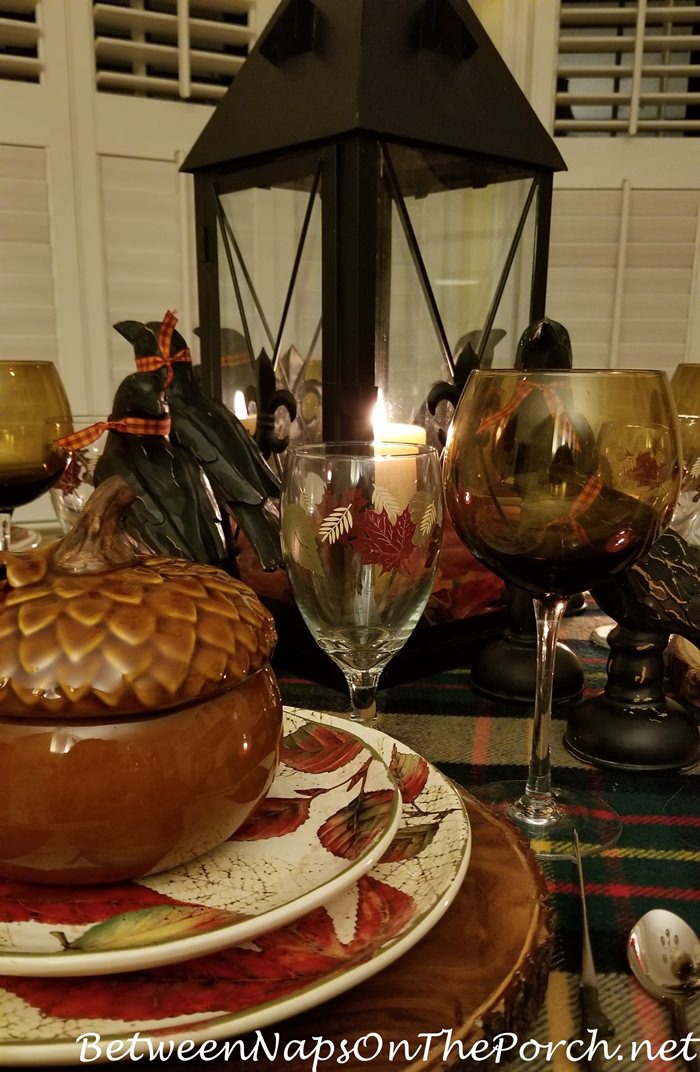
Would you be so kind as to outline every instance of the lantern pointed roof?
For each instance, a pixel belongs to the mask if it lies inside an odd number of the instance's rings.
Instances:
[[[283,0],[184,161],[183,170],[194,171],[222,164],[233,166],[272,154],[335,140],[362,131],[384,139],[458,153],[474,154],[530,168],[558,171],[566,168],[559,152],[466,0]]]

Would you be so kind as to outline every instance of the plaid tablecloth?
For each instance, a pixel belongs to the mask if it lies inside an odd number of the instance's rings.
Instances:
[[[552,737],[552,762],[560,783],[585,786],[609,798],[623,818],[623,833],[616,846],[584,861],[589,922],[603,1008],[617,1029],[610,1045],[619,1048],[605,1067],[625,1072],[683,1072],[684,1062],[654,1056],[671,1032],[668,1011],[643,992],[630,974],[626,958],[626,937],[637,919],[652,907],[664,907],[682,916],[700,935],[700,764],[691,773],[635,774],[604,770],[577,762],[561,743],[566,724],[561,709],[555,709]],[[467,787],[489,780],[526,776],[530,711],[528,705],[491,701],[475,694],[469,686],[468,656],[465,652],[465,667],[380,692],[379,727],[426,756],[454,780]],[[580,1038],[578,988],[581,953],[581,910],[574,864],[562,861],[544,863],[555,919],[554,963],[544,1007],[530,1037],[541,1044]],[[604,687],[607,650],[590,642],[591,631],[606,620],[593,604],[582,614],[564,620],[564,638],[577,655],[586,673],[584,696]],[[285,703],[322,710],[347,711],[345,695],[280,673],[280,682]],[[561,1050],[536,1058],[534,1045],[513,1066],[539,1072],[568,1072],[582,1066],[568,1060]],[[689,1026],[700,1041],[700,998],[689,1009]]]

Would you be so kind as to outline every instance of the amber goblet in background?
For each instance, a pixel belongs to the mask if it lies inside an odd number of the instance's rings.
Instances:
[[[67,396],[56,367],[50,362],[0,360],[0,551],[8,551],[10,547],[11,520],[14,509],[32,501],[50,488],[65,467],[66,455],[53,441],[70,430],[70,408]]]
[[[692,546],[700,546],[700,363],[683,363],[678,365],[671,378],[671,385],[675,400],[680,425],[683,457],[683,478],[681,491],[671,526]]]

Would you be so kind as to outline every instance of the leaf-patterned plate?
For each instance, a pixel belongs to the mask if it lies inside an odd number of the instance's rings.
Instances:
[[[111,973],[151,967],[203,955],[256,936],[291,921],[351,885],[373,867],[392,841],[401,817],[401,795],[385,763],[371,743],[357,737],[348,721],[333,726],[288,710],[278,770],[267,797],[231,839],[194,862],[132,882],[108,886],[58,887],[31,885],[0,878],[0,974],[47,976]]]
[[[103,1061],[111,1042],[112,1052],[156,1061],[183,1046],[188,1061],[200,1051],[210,1062],[213,1042],[221,1040],[215,1051],[222,1056],[226,1039],[262,1028],[307,1010],[361,983],[403,955],[437,923],[451,903],[466,874],[471,848],[470,827],[461,797],[444,776],[409,748],[381,732],[353,726],[353,730],[383,756],[402,795],[401,825],[381,860],[352,887],[328,899],[296,921],[214,954],[167,966],[122,974],[69,978],[0,977],[0,1065],[43,1065],[96,1060],[100,1048]],[[348,730],[348,722],[334,716],[288,709],[291,719],[317,721],[330,730]]]

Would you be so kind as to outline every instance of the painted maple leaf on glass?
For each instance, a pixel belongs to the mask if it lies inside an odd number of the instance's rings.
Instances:
[[[323,444],[295,448],[288,461],[281,499],[281,544],[294,598],[303,620],[322,650],[340,667],[348,682],[354,717],[368,722],[374,718],[377,681],[388,661],[402,647],[418,623],[432,591],[443,530],[442,486],[438,454],[433,448],[402,445],[384,448],[371,445]]]
[[[353,549],[359,553],[364,564],[381,566],[381,573],[406,570],[414,548],[415,524],[411,519],[409,509],[407,508],[397,516],[395,523],[391,523],[388,515],[383,510],[380,514],[373,510],[363,512],[354,530]]]

